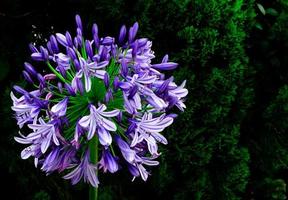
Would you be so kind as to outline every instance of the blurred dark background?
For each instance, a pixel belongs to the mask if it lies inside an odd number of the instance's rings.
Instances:
[[[94,22],[98,23],[100,36],[109,35],[117,37],[119,29],[123,23],[130,26],[137,20],[140,26],[139,35],[152,39],[157,62],[168,52],[172,61],[177,61],[181,66],[172,73],[179,85],[181,80],[186,79],[189,93],[186,103],[187,109],[165,133],[169,141],[168,145],[161,148],[162,154],[160,166],[152,168],[152,175],[145,184],[140,179],[132,183],[127,171],[123,170],[116,174],[101,176],[100,195],[99,199],[138,199],[171,199],[180,200],[191,199],[234,200],[238,199],[283,200],[287,197],[286,185],[288,177],[288,64],[288,0],[257,1],[251,0],[142,0],[136,1],[112,0],[66,0],[62,1],[10,0],[0,0],[0,134],[0,161],[1,199],[88,199],[88,185],[82,184],[73,187],[57,174],[47,176],[34,167],[32,160],[22,161],[19,154],[23,146],[16,143],[12,138],[19,132],[10,109],[11,103],[9,93],[14,84],[24,84],[22,75],[23,64],[30,56],[28,45],[31,41],[40,46],[51,34],[68,30],[74,33],[75,27],[74,18],[75,14],[80,14],[84,24],[85,36],[91,36],[91,26]]]

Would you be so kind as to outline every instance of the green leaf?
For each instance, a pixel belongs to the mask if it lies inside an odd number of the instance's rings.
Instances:
[[[112,110],[116,109],[123,110],[124,102],[123,96],[122,92],[118,90],[118,92],[117,92],[113,95],[113,99],[108,102],[107,106],[108,110]]]
[[[255,27],[260,30],[263,30],[263,28],[261,24],[257,22],[256,24],[255,22]]]
[[[104,83],[103,84],[103,80],[100,79],[95,77],[91,77],[92,86],[90,92],[88,94],[89,100],[90,100],[95,103],[99,102],[97,101],[102,101],[104,98],[106,93],[106,89]]]
[[[264,8],[261,4],[257,3],[257,6],[261,13],[264,15],[266,14],[266,12]]]
[[[274,16],[278,16],[279,15],[278,11],[273,8],[267,8],[266,11],[267,14]]]

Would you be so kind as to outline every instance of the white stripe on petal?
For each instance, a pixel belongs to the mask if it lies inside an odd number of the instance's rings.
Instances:
[[[99,113],[103,116],[108,117],[114,117],[118,115],[120,111],[118,110],[114,110],[112,111],[103,112]]]
[[[162,143],[166,145],[167,143],[168,145],[168,142],[166,138],[162,135],[160,133],[154,132],[155,133],[151,133],[151,134],[157,141]]]
[[[47,136],[49,137],[45,137],[42,141],[41,146],[41,152],[44,154],[47,150],[50,144],[51,138],[51,136]]]
[[[84,128],[88,128],[91,120],[90,117],[90,115],[86,116],[85,116],[80,119],[78,123],[80,123],[78,124]]]
[[[19,143],[24,144],[31,144],[32,142],[32,140],[31,139],[16,137],[14,137],[14,140]]]
[[[103,118],[103,124],[102,124],[105,129],[109,131],[116,131],[117,129],[116,125],[114,123],[107,119]]]
[[[89,129],[87,137],[88,140],[92,139],[96,131],[96,127],[97,127],[96,121],[90,120]]]
[[[148,177],[148,173],[146,169],[142,166],[144,165],[138,164],[140,165],[137,165],[139,171],[142,179],[145,181],[146,181]]]
[[[98,130],[98,134],[100,143],[104,146],[109,146],[112,142],[112,138],[109,132],[102,128],[99,128]]]
[[[26,148],[22,150],[21,154],[21,158],[23,159],[27,159],[32,155],[34,154],[33,149],[34,149],[32,144],[31,146],[27,147]]]
[[[94,74],[97,78],[104,79],[104,76],[106,72],[105,70],[96,70],[95,74]]]

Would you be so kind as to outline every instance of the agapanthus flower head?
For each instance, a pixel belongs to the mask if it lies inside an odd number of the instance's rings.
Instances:
[[[35,165],[48,174],[55,172],[64,173],[64,179],[70,179],[74,185],[82,179],[96,188],[99,183],[98,176],[101,176],[101,170],[105,173],[115,173],[120,169],[126,166],[134,178],[140,176],[145,182],[150,174],[145,166],[154,166],[160,163],[155,160],[160,154],[158,147],[159,142],[166,145],[169,141],[160,133],[166,128],[172,124],[176,115],[170,111],[176,105],[182,112],[185,107],[184,100],[188,93],[185,87],[185,80],[179,87],[174,81],[173,77],[165,78],[163,71],[175,69],[179,64],[168,61],[168,55],[164,56],[161,63],[151,63],[155,53],[151,50],[152,42],[145,38],[136,38],[139,26],[137,22],[129,28],[123,25],[117,38],[108,36],[100,37],[98,31],[98,27],[95,23],[92,28],[92,40],[84,38],[83,24],[79,15],[76,15],[76,36],[68,32],[64,34],[58,33],[49,37],[46,47],[42,46],[38,48],[30,44],[32,64],[25,61],[23,75],[26,81],[34,87],[33,91],[28,91],[19,86],[14,86],[10,96],[13,102],[12,109],[20,129],[19,134],[15,139],[19,143],[28,145],[21,153],[22,160],[34,157]],[[44,66],[48,69],[39,70]],[[29,130],[26,134],[23,130]]]

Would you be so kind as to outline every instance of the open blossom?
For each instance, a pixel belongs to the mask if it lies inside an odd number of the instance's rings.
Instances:
[[[97,131],[100,143],[103,145],[110,145],[112,141],[112,138],[109,132],[110,131],[114,131],[114,133],[117,129],[116,124],[106,118],[107,117],[114,117],[118,115],[119,114],[119,110],[115,110],[106,112],[103,110],[106,110],[106,106],[103,104],[97,108],[93,105],[90,105],[90,115],[82,117],[79,121],[78,124],[84,128],[88,129],[88,133],[87,138],[88,140],[92,139],[92,138],[96,132]]]
[[[74,184],[82,180],[95,187],[99,186],[98,174],[102,172],[107,173],[115,173],[126,166],[134,179],[140,176],[145,182],[150,174],[149,167],[159,165],[157,159],[161,154],[157,148],[160,143],[165,145],[169,143],[162,132],[173,123],[176,114],[170,112],[174,106],[183,112],[186,107],[184,103],[189,90],[185,88],[186,80],[179,87],[171,76],[166,78],[162,71],[172,70],[178,67],[177,63],[170,61],[166,54],[160,63],[152,62],[155,57],[151,41],[147,38],[136,38],[139,27],[137,22],[129,28],[123,25],[116,39],[110,36],[99,37],[97,24],[92,25],[92,39],[85,38],[82,22],[80,16],[76,15],[76,35],[72,35],[68,31],[64,34],[58,33],[49,37],[46,45],[38,47],[30,44],[31,58],[34,62],[40,62],[48,67],[42,74],[32,63],[24,62],[23,78],[35,88],[30,92],[19,86],[14,86],[11,94],[12,104],[11,108],[15,113],[15,118],[20,129],[19,136],[14,137],[15,141],[27,146],[21,151],[21,159],[27,159],[33,156],[35,165],[48,175],[55,172],[61,173]]]
[[[73,185],[79,182],[83,177],[84,181],[85,182],[89,182],[93,187],[97,187],[99,183],[98,177],[97,177],[96,173],[97,167],[89,162],[89,150],[84,156],[81,161],[79,165],[76,167],[69,173],[62,178],[67,179],[71,179],[71,181]]]
[[[117,135],[116,140],[116,141],[121,152],[123,156],[127,163],[129,171],[134,176],[133,181],[135,177],[141,176],[141,177],[145,182],[147,179],[149,174],[143,165],[143,164],[149,166],[154,166],[159,164],[159,162],[154,160],[158,155],[150,157],[151,158],[147,157],[140,156],[143,150],[138,149],[140,148],[135,148],[131,147],[123,140],[119,137]],[[138,154],[139,152],[139,156]]]
[[[66,147],[62,148],[58,146],[52,149],[45,159],[41,168],[41,170],[45,171],[48,174],[53,171],[57,170],[60,172],[71,166],[71,164],[75,162],[74,160],[75,160],[76,149],[72,147]]]
[[[58,115],[56,116],[61,117],[65,115],[66,114],[68,99],[67,97],[65,98],[51,108],[51,112],[55,115]]]
[[[163,144],[167,144],[168,143],[165,137],[158,132],[160,132],[173,123],[173,118],[171,117],[165,117],[165,113],[161,116],[156,118],[152,118],[152,113],[145,113],[141,119],[137,119],[140,121],[136,122],[135,121],[136,126],[135,130],[133,133],[133,139],[131,143],[132,147],[141,142],[145,140],[147,144],[149,152],[153,155],[158,155],[157,149],[158,150],[157,142],[159,142]]]
[[[80,78],[84,75],[85,89],[88,93],[90,91],[91,87],[91,76],[94,76],[101,79],[104,79],[104,74],[105,76],[106,72],[105,70],[101,70],[99,69],[103,68],[108,65],[109,62],[108,61],[100,62],[101,63],[93,62],[87,63],[84,58],[80,58],[79,57],[81,70],[79,70],[78,75],[79,79]]]
[[[12,91],[10,95],[13,102],[13,106],[10,108],[14,111],[15,111],[17,122],[17,123],[21,129],[25,123],[30,122],[34,120],[37,120],[37,118],[41,108],[39,104],[38,106],[37,103],[29,102],[29,97],[24,98],[26,97],[24,95],[17,99]],[[39,94],[39,90],[35,90],[37,91],[32,91],[30,94],[34,96],[40,95]]]
[[[53,124],[49,123],[45,123],[43,119],[41,118],[39,118],[39,124],[28,124],[28,127],[33,130],[33,132],[22,138],[15,137],[15,140],[19,142],[20,143],[28,144],[31,143],[36,143],[40,145],[41,147],[41,152],[44,153],[45,153],[50,145],[51,142],[53,141],[54,144],[58,146],[60,143],[57,137],[56,129],[55,128]]]
[[[111,173],[115,173],[119,169],[118,164],[116,158],[112,155],[108,149],[104,149],[102,152],[102,157],[99,162],[100,167],[98,168],[103,168],[103,171],[106,172],[107,170]]]

